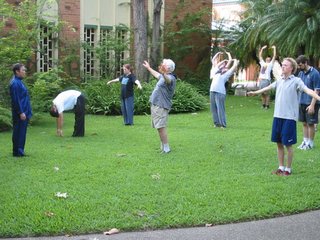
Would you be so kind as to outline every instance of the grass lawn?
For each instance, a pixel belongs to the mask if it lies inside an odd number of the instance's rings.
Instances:
[[[135,116],[135,125],[132,127],[122,126],[122,116],[86,116],[86,136],[82,138],[71,138],[75,116],[71,113],[65,114],[64,138],[55,137],[55,119],[44,113],[41,123],[28,128],[26,152],[29,156],[24,158],[12,158],[11,153],[11,132],[0,133],[0,237],[76,234],[100,232],[115,228],[126,231],[195,226],[203,225],[207,223],[219,224],[265,218],[320,208],[320,163],[319,159],[320,147],[319,136],[315,140],[316,148],[310,151],[301,151],[294,148],[293,174],[288,177],[273,176],[270,172],[278,167],[276,145],[270,141],[273,107],[268,111],[260,109],[260,102],[258,97],[251,98],[227,96],[227,129],[214,128],[209,110],[191,114],[171,114],[169,118],[169,140],[172,152],[168,154],[160,154],[160,142],[156,131],[150,127],[150,116]],[[301,124],[298,124],[298,144],[302,139]],[[67,193],[67,198],[59,198],[54,195],[58,192]]]

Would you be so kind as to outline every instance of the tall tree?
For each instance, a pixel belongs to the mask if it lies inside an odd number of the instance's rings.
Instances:
[[[133,20],[134,40],[134,53],[135,67],[135,71],[137,78],[141,81],[147,81],[148,74],[144,67],[142,67],[143,60],[147,60],[147,50],[148,46],[147,41],[147,20],[145,6],[145,1],[143,0],[133,0],[132,3]]]
[[[304,54],[308,56],[316,62],[319,60],[320,52],[320,1],[316,0],[285,0],[279,1],[273,0],[241,0],[245,8],[240,25],[240,31],[232,33],[237,36],[231,45],[234,49],[239,51],[242,58],[246,61],[253,57],[252,52],[261,45],[267,44],[272,45],[276,45],[280,55],[285,56],[290,56],[294,57],[300,54]]]
[[[160,34],[161,26],[160,28],[161,14],[161,10],[163,3],[163,1],[161,0],[154,0],[153,17],[152,37],[152,42],[150,58],[150,64],[153,69],[156,69],[158,63],[160,52],[161,41],[160,40]]]

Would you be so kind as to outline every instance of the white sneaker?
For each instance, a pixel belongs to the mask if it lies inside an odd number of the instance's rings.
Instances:
[[[307,144],[303,146],[302,150],[308,150],[312,149],[312,146],[309,144]]]
[[[305,150],[306,143],[304,141],[296,148],[303,150]]]

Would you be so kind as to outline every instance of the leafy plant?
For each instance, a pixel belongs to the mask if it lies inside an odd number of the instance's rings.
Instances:
[[[87,95],[88,101],[88,112],[95,114],[112,115],[121,113],[120,102],[120,84],[106,85],[105,81],[89,81],[91,82],[85,85],[85,91]],[[172,112],[178,113],[185,112],[192,112],[200,110],[205,108],[206,101],[205,97],[198,93],[197,89],[193,86],[178,79],[175,94],[173,100]],[[147,83],[143,83],[143,90],[135,90],[135,114],[141,114],[150,113],[150,104],[149,99],[152,92],[156,84],[155,80],[150,81],[152,82]]]
[[[0,106],[0,132],[2,131],[9,130],[12,126],[12,124],[11,119],[12,119],[11,115],[11,111],[7,109]]]

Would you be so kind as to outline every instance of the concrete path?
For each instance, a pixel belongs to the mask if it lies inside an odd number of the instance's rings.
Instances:
[[[320,210],[314,211],[288,216],[271,219],[240,223],[214,226],[212,227],[200,227],[162,230],[143,232],[125,232],[112,235],[95,234],[78,236],[69,236],[28,238],[10,238],[6,240],[320,240]]]

